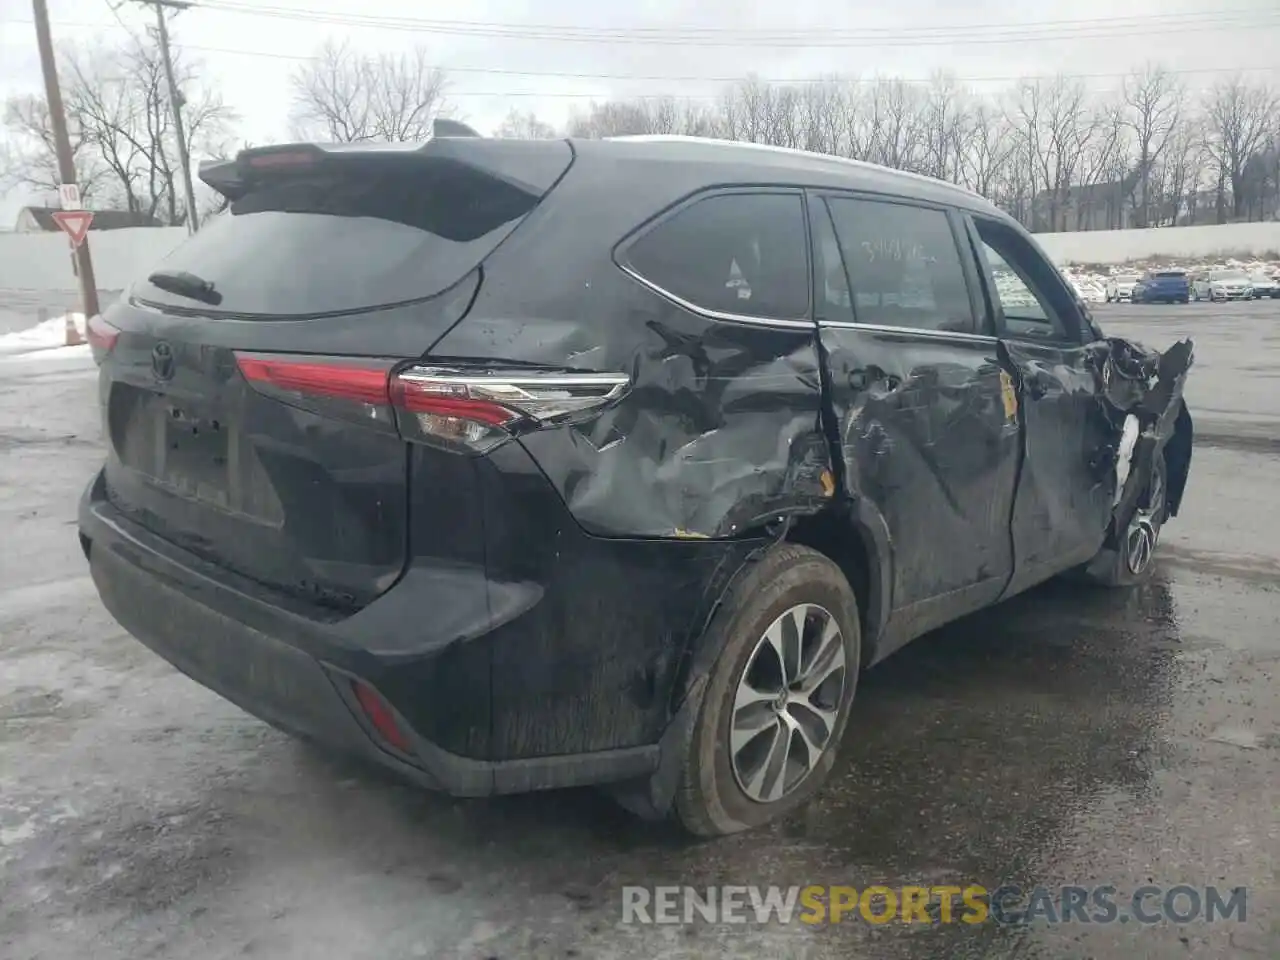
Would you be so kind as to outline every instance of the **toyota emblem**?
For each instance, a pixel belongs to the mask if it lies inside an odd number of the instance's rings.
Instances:
[[[167,381],[173,377],[175,364],[173,349],[168,343],[160,342],[153,347],[151,362],[153,373],[158,380]]]

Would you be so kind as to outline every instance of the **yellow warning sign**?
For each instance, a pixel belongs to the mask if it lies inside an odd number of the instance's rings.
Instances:
[[[1001,394],[1006,418],[1012,422],[1016,418],[1018,403],[1015,388],[1011,377],[1005,370],[1001,370],[999,375],[1001,387]]]

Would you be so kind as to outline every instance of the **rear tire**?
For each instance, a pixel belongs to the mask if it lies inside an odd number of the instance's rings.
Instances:
[[[856,597],[841,570],[829,558],[807,547],[787,544],[776,546],[731,588],[709,627],[707,642],[720,650],[687,745],[675,800],[675,814],[686,830],[700,837],[722,836],[758,827],[791,813],[814,796],[829,776],[846,726],[859,673],[861,640]]]
[[[1154,554],[1158,546],[1160,533],[1167,518],[1167,474],[1163,451],[1156,462],[1151,481],[1139,501],[1139,508],[1117,548],[1104,546],[1080,571],[1084,579],[1101,586],[1116,588],[1132,587],[1149,579],[1155,566]]]

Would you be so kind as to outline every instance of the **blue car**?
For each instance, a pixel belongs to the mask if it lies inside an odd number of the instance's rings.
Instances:
[[[1137,303],[1188,303],[1190,296],[1190,286],[1188,275],[1185,270],[1167,269],[1169,270],[1148,271],[1133,288],[1130,302]]]

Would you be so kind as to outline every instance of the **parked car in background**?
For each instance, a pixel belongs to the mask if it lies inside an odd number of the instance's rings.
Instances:
[[[1192,453],[1192,422],[1181,400],[1191,342],[1156,355],[1102,332],[1031,234],[999,208],[958,186],[862,163],[777,148],[676,137],[536,141],[439,135],[422,145],[265,146],[202,167],[201,175],[230,205],[90,323],[107,452],[79,507],[80,543],[104,606],[134,636],[191,677],[283,730],[378,761],[418,784],[464,797],[599,784],[642,816],[674,815],[695,835],[727,834],[776,820],[812,797],[833,767],[861,672],[924,632],[1073,569],[1114,587],[1146,580],[1163,523],[1178,512]]]
[[[1131,289],[1131,301],[1135,303],[1187,303],[1190,298],[1190,287],[1187,271],[1179,269],[1168,269],[1156,271],[1148,271]]]
[[[1273,275],[1259,271],[1250,275],[1253,297],[1257,299],[1266,298],[1276,299],[1280,298],[1280,281]]]
[[[1123,274],[1109,278],[1105,288],[1105,298],[1107,303],[1130,300],[1134,286],[1142,279],[1139,274]]]
[[[1211,301],[1244,300],[1253,299],[1253,287],[1250,277],[1242,270],[1234,268],[1215,268],[1195,274],[1192,284],[1192,298],[1197,301],[1206,300]]]

